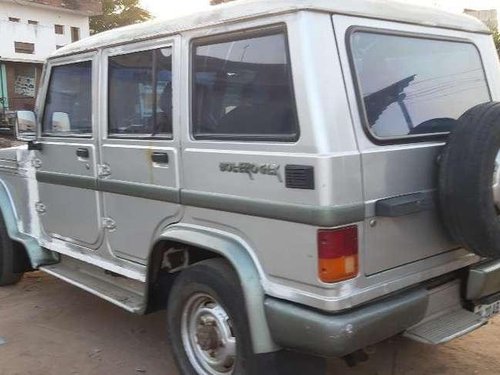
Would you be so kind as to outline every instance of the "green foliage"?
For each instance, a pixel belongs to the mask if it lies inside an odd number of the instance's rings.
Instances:
[[[90,25],[91,33],[94,34],[115,28],[142,22],[150,19],[151,15],[148,11],[140,7],[139,0],[103,0],[103,14],[99,16],[94,16],[90,18]]]
[[[500,31],[498,29],[494,29],[496,30],[493,30],[493,36],[497,50],[500,56]]]

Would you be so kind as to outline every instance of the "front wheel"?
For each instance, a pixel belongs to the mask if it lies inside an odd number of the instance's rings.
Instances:
[[[177,278],[170,292],[167,317],[169,326],[169,339],[179,367],[183,375],[248,375],[247,365],[252,355],[251,340],[245,305],[239,279],[232,267],[223,259],[211,259],[199,263],[183,271]]]

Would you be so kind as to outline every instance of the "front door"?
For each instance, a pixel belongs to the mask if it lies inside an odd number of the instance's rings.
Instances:
[[[108,231],[108,246],[115,255],[130,260],[143,263],[147,261],[152,243],[158,231],[179,219],[181,212],[179,201],[179,175],[178,138],[175,133],[177,109],[172,108],[177,86],[175,77],[177,69],[173,59],[174,51],[174,39],[160,44],[156,41],[154,47],[134,46],[107,51],[105,55],[107,90],[103,97],[107,97],[106,105],[102,112],[107,114],[102,136],[101,161],[101,174],[98,182],[99,188],[103,193],[105,220]]]
[[[37,177],[39,190],[39,195],[36,207],[44,230],[48,236],[75,243],[88,248],[97,249],[100,241],[100,214],[98,194],[96,190],[96,138],[94,134],[95,120],[93,115],[96,104],[93,98],[97,88],[96,80],[97,75],[92,65],[96,65],[95,55],[88,55],[77,60],[73,56],[71,60],[48,64],[48,87],[45,96],[44,110],[40,113],[42,126],[39,141],[41,148],[36,154]]]

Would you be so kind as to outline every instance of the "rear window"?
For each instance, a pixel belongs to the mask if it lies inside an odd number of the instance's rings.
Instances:
[[[469,43],[412,37],[361,31],[355,31],[351,37],[351,47],[353,63],[355,69],[360,100],[363,104],[365,122],[370,131],[376,138],[387,139],[449,132],[461,115],[473,106],[491,100],[480,56],[476,47]]]
[[[194,46],[193,67],[193,130],[195,138],[200,139],[270,140],[283,141],[292,141],[298,138],[298,127],[291,75],[291,68],[288,53],[286,35],[283,31],[243,37],[227,37],[223,40],[210,43],[198,43]]]

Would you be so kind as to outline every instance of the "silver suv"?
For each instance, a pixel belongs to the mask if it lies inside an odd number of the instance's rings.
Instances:
[[[36,113],[18,112],[17,133],[28,145],[0,151],[1,258],[0,281],[4,286],[18,281],[24,272],[39,269],[93,293],[133,313],[144,314],[166,308],[172,347],[182,374],[322,373],[325,357],[345,357],[351,364],[362,358],[364,347],[398,334],[429,344],[440,344],[484,325],[500,306],[500,173],[496,159],[500,145],[500,64],[488,29],[474,18],[383,0],[256,0],[235,2],[188,18],[147,23],[100,34],[58,50],[46,64]]]

